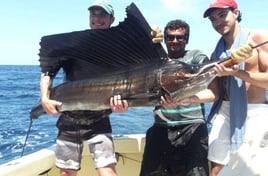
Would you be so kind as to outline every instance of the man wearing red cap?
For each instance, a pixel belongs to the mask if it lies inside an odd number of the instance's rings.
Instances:
[[[244,45],[241,50],[244,50],[244,55],[239,57],[244,57],[248,59],[241,64],[231,67],[226,67],[221,64],[216,65],[215,70],[217,72],[220,88],[220,95],[219,100],[214,103],[211,112],[209,116],[209,120],[213,119],[211,131],[209,137],[209,150],[208,159],[211,161],[212,165],[210,176],[214,176],[218,174],[223,167],[229,162],[231,151],[238,149],[242,143],[246,144],[252,139],[248,133],[249,129],[245,129],[245,123],[247,119],[247,123],[254,118],[265,119],[264,115],[268,114],[268,106],[266,103],[266,90],[268,87],[268,45],[262,45],[253,50],[252,46],[268,41],[268,31],[264,30],[253,30],[240,26],[241,16],[237,3],[233,0],[217,0],[212,2],[204,13],[203,17],[208,17],[214,29],[222,36],[218,42],[214,51],[212,54],[211,59],[215,61],[234,56],[229,54],[231,50],[238,48]],[[265,127],[258,130],[265,131]],[[254,140],[259,143],[261,141]]]

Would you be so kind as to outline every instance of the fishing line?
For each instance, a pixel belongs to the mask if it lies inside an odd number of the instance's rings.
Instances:
[[[27,140],[29,136],[30,132],[33,122],[33,118],[30,118],[29,128],[28,128],[25,140],[23,146],[21,154],[21,158],[23,156],[27,141]]]

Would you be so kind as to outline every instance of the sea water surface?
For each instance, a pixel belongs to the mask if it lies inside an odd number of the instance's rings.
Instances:
[[[23,147],[29,127],[30,122],[29,113],[30,109],[38,102],[40,93],[39,88],[40,70],[39,66],[25,66],[19,65],[15,66],[9,65],[0,65],[0,141],[0,165],[11,160],[21,157]],[[117,135],[124,134],[136,134],[145,133],[147,129],[151,126],[153,119],[152,113],[153,107],[142,107],[140,108],[130,108],[128,112],[124,113],[113,113],[110,117],[113,129],[113,134]],[[54,116],[43,115],[39,119],[34,120],[27,141],[24,151],[24,155],[29,154],[44,148],[49,147],[54,144],[57,134],[56,122],[58,117]],[[62,82],[63,76],[61,72],[54,82],[56,84]]]

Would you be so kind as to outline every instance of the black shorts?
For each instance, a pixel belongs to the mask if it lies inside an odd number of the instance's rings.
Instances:
[[[58,139],[71,142],[80,144],[81,143],[85,140],[87,140],[93,137],[98,134],[101,134],[112,133],[112,130],[109,118],[103,118],[100,120],[90,125],[79,125],[72,121],[69,121],[69,119],[65,119],[65,118],[61,116],[58,121],[57,124],[57,126],[59,130],[58,135]]]
[[[145,147],[144,152],[140,176],[208,176],[209,172],[207,156],[208,146],[208,133],[207,129],[206,124],[191,124],[187,125],[183,125],[175,127],[165,127],[153,126],[147,131],[146,138],[146,143]]]

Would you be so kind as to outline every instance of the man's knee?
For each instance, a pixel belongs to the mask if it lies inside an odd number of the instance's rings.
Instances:
[[[60,172],[60,176],[76,176],[77,172],[78,171],[67,169],[61,169]]]

